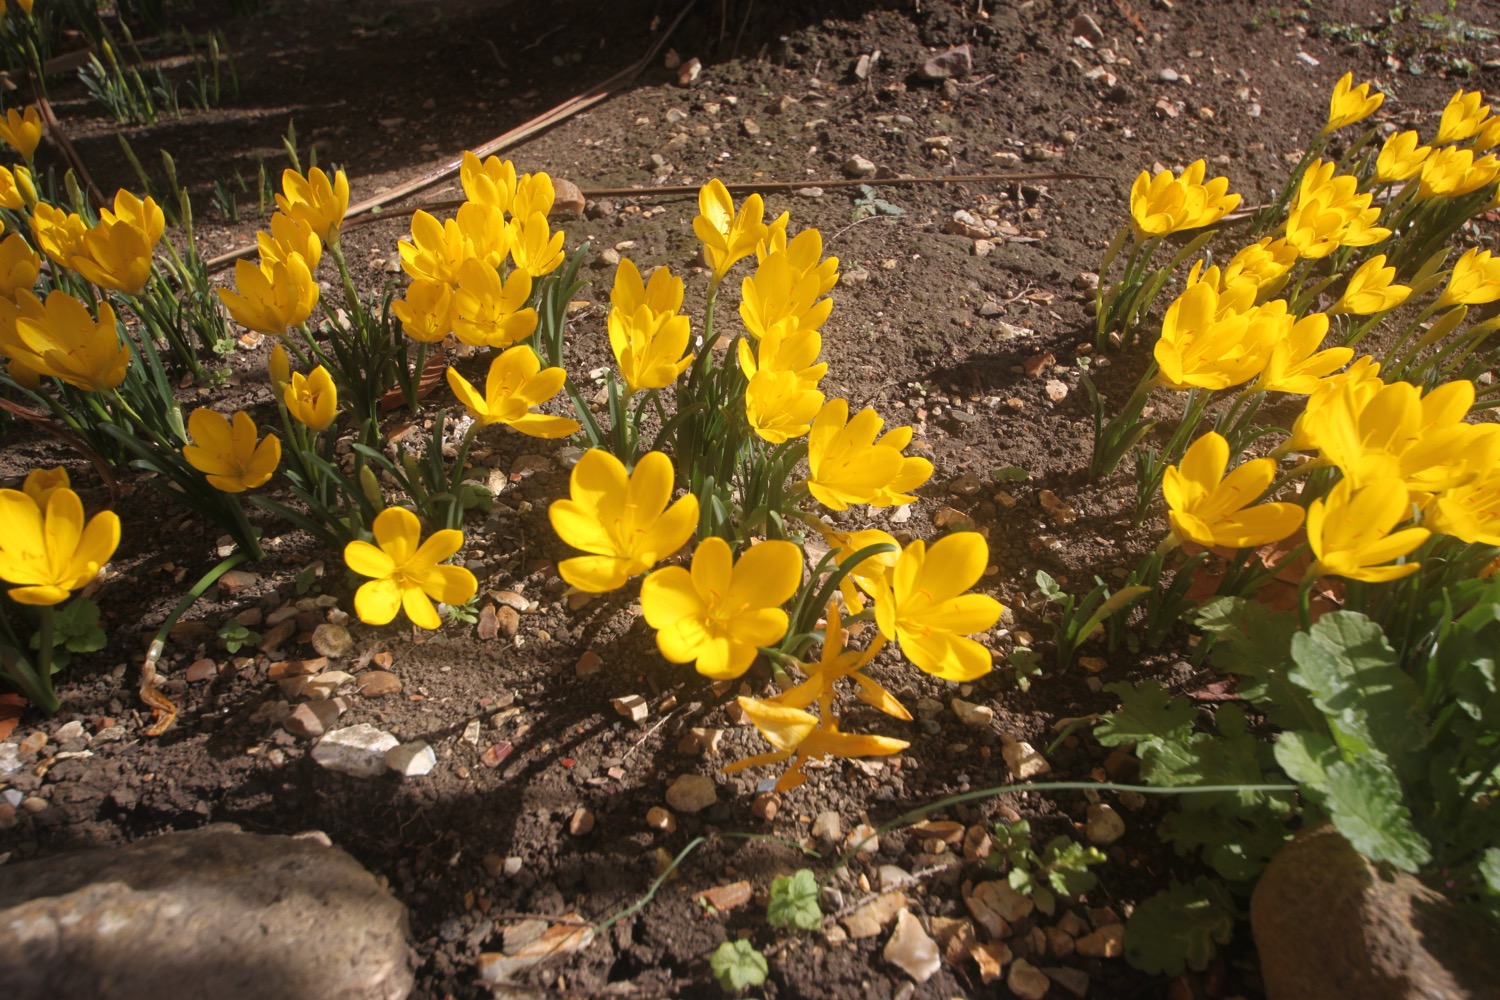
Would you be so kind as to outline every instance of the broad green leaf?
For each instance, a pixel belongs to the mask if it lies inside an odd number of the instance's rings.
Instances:
[[[1038,570],[1035,575],[1035,581],[1039,591],[1043,596],[1053,601],[1059,601],[1067,596],[1056,580],[1044,571]]]
[[[1500,848],[1491,848],[1486,850],[1479,864],[1479,871],[1490,891],[1496,895],[1500,895]]]
[[[1189,968],[1202,972],[1216,955],[1219,946],[1227,943],[1232,936],[1235,920],[1234,909],[1227,890],[1217,881],[1201,876],[1190,884],[1173,883],[1171,887],[1141,902],[1126,923],[1124,942],[1125,958],[1136,968],[1155,975],[1177,976]]]
[[[778,876],[773,879],[767,910],[767,921],[772,927],[806,930],[816,930],[821,925],[822,915],[818,900],[819,888],[815,877],[809,869],[800,869],[791,876]]]
[[[1097,741],[1106,746],[1170,739],[1191,729],[1195,711],[1190,701],[1175,698],[1154,680],[1147,680],[1137,688],[1122,681],[1108,685],[1105,689],[1120,697],[1122,704],[1120,710],[1104,718],[1094,731]]]
[[[1319,619],[1310,632],[1297,635],[1292,640],[1292,655],[1296,665],[1288,677],[1309,692],[1316,706],[1323,712],[1345,756],[1377,754],[1405,773],[1407,769],[1402,757],[1424,745],[1424,732],[1416,717],[1420,694],[1414,682],[1398,666],[1395,652],[1378,625],[1359,613],[1336,612]]]
[[[1206,812],[1176,812],[1165,815],[1158,826],[1159,836],[1172,844],[1179,855],[1187,856],[1196,851],[1201,852],[1201,858],[1221,877],[1231,882],[1246,882],[1255,878],[1291,836],[1282,816],[1265,807],[1230,815],[1225,814],[1236,809],[1231,800],[1224,800],[1224,808]]]
[[[1321,805],[1326,798],[1327,768],[1341,759],[1332,741],[1321,733],[1296,731],[1281,733],[1273,747],[1277,763],[1290,778],[1302,786],[1303,794],[1313,802]]]
[[[1410,813],[1402,799],[1402,790],[1394,772],[1382,761],[1372,756],[1362,756],[1350,761],[1336,761],[1326,768],[1326,807],[1336,828],[1360,853],[1377,862],[1387,862],[1413,874],[1431,859],[1430,847],[1424,837],[1414,828]]]
[[[711,969],[715,978],[726,992],[737,992],[748,987],[759,986],[765,982],[769,969],[767,960],[748,940],[722,941],[710,959]]]

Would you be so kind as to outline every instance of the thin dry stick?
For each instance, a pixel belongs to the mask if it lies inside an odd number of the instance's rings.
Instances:
[[[80,156],[65,133],[46,96],[37,96],[36,103],[49,135],[78,178],[96,208],[105,207],[108,203],[92,179]]]
[[[642,58],[608,79],[521,125],[474,148],[471,152],[480,157],[487,156],[514,145],[604,100],[631,81],[650,65],[665,42],[692,7],[696,0],[689,0],[676,17],[648,49]],[[410,181],[349,207],[345,217],[345,222],[402,199],[440,182],[458,172],[462,164],[462,155],[450,160]],[[208,271],[215,271],[255,252],[256,244],[248,244],[207,261]]]

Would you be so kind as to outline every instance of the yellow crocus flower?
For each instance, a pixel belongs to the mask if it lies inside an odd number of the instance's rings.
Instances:
[[[219,288],[217,292],[233,319],[247,328],[263,334],[278,337],[285,336],[288,329],[306,322],[318,302],[319,288],[303,258],[298,253],[291,253],[283,260],[264,261],[258,266],[244,260],[237,261],[235,268],[235,291]]]
[[[68,257],[67,266],[95,285],[133,295],[139,294],[145,287],[151,275],[154,245],[139,228],[127,221],[101,218],[99,223],[84,233],[77,251]]]
[[[506,221],[504,212],[494,205],[472,201],[459,206],[455,219],[459,232],[468,243],[467,254],[481,259],[492,268],[500,270],[511,251],[512,228]]]
[[[284,171],[282,179],[283,193],[274,195],[278,208],[287,215],[305,222],[327,244],[338,244],[340,228],[349,203],[349,183],[344,170],[336,171],[332,181],[321,168],[313,167],[305,177],[290,167]]]
[[[475,256],[473,245],[454,218],[441,222],[428,212],[419,209],[413,216],[411,224],[412,241],[398,241],[398,250],[405,273],[415,280],[449,284],[456,283],[462,265]]]
[[[744,395],[747,419],[752,430],[765,441],[775,445],[807,434],[825,399],[814,383],[805,382],[794,373],[767,369],[756,372],[748,381]]]
[[[877,735],[844,733],[839,729],[836,719],[821,720],[811,713],[766,699],[762,700],[740,697],[737,702],[765,739],[778,749],[771,753],[753,756],[727,765],[723,770],[726,774],[789,760],[793,762],[774,784],[773,791],[780,793],[800,788],[808,779],[804,769],[809,762],[834,757],[846,759],[897,754],[911,745],[906,741]]]
[[[1221,313],[1219,306],[1221,295],[1208,281],[1190,285],[1168,308],[1153,353],[1159,369],[1158,384],[1175,389],[1203,388],[1217,390],[1242,383],[1257,375],[1264,366],[1269,346],[1266,342],[1277,324],[1259,321],[1262,315],[1255,309]]]
[[[13,233],[0,242],[0,297],[14,300],[20,291],[32,289],[40,273],[41,258],[19,233]]]
[[[544,172],[524,174],[517,180],[515,198],[509,209],[512,220],[526,220],[536,213],[546,217],[551,213],[555,200],[555,189],[550,175]]]
[[[538,211],[526,216],[519,216],[508,225],[508,242],[511,257],[518,269],[530,275],[533,279],[541,277],[557,269],[566,257],[563,249],[564,237],[563,231],[552,232],[546,216]]]
[[[704,258],[712,271],[714,284],[721,282],[735,263],[754,252],[767,233],[763,221],[764,205],[760,194],[749,194],[736,214],[732,198],[723,183],[716,177],[701,187],[699,193],[699,215],[693,219],[694,232],[703,244]]]
[[[1290,208],[1286,225],[1286,238],[1302,258],[1319,259],[1344,246],[1368,246],[1386,239],[1392,231],[1375,225],[1381,213],[1380,207],[1371,207],[1372,192],[1358,192],[1358,179],[1350,175],[1335,175],[1336,166],[1333,162],[1317,160],[1307,169]]]
[[[452,323],[455,336],[466,345],[506,348],[531,336],[539,322],[536,309],[524,306],[531,294],[532,278],[524,271],[516,269],[503,281],[495,269],[477,258],[470,258],[460,267],[458,285],[454,298]]]
[[[644,306],[656,313],[675,313],[681,309],[684,297],[684,283],[681,279],[671,274],[670,269],[664,266],[653,270],[648,281],[644,280],[637,266],[628,258],[622,258],[617,268],[610,294],[611,307],[632,315],[638,307]]]
[[[533,412],[535,408],[552,399],[562,389],[566,379],[566,371],[559,367],[541,368],[540,360],[529,345],[521,344],[507,349],[492,360],[489,367],[484,393],[480,393],[452,367],[447,369],[447,382],[470,416],[484,426],[499,423],[532,437],[551,439],[565,437],[578,431],[581,425],[574,419]]]
[[[1419,198],[1440,197],[1460,197],[1486,187],[1500,175],[1500,160],[1492,153],[1476,159],[1473,150],[1448,147],[1436,150],[1423,164],[1420,175]]]
[[[20,385],[33,390],[38,388],[47,368],[40,355],[21,338],[17,323],[22,316],[41,317],[46,313],[43,305],[31,289],[19,289],[14,300],[0,296],[0,357],[7,359],[6,372]]]
[[[640,602],[645,621],[657,631],[657,644],[664,657],[673,663],[694,663],[698,673],[719,680],[738,678],[749,668],[761,647],[774,645],[784,637],[790,620],[781,606],[795,593],[803,578],[802,549],[788,541],[772,540],[752,546],[736,561],[726,541],[714,536],[704,539],[694,553],[691,571],[675,565],[653,571],[642,583]]]
[[[24,305],[15,326],[19,337],[40,361],[42,374],[50,375],[81,389],[100,392],[115,388],[123,382],[130,357],[129,348],[121,341],[115,313],[108,302],[99,302],[97,322],[84,304],[61,290],[52,290],[39,314],[32,314]]]
[[[453,329],[454,290],[448,283],[417,279],[408,286],[402,298],[392,301],[391,312],[402,324],[404,332],[413,340],[426,343],[441,342]]]
[[[957,532],[929,546],[919,538],[903,548],[887,586],[875,599],[876,622],[882,635],[900,645],[903,655],[922,671],[949,681],[967,682],[989,673],[992,668],[991,652],[970,636],[990,630],[1004,611],[999,601],[987,595],[966,593],[982,576],[989,559],[988,543],[978,532]]]
[[[493,206],[505,214],[511,210],[516,195],[517,175],[513,164],[510,160],[502,161],[493,155],[482,161],[472,151],[464,151],[461,162],[460,179],[466,198],[473,202]]]
[[[25,478],[21,490],[36,503],[38,508],[45,509],[48,499],[55,490],[63,488],[71,488],[71,480],[66,468],[61,465],[49,469],[39,468],[31,470]]]
[[[1339,300],[1328,310],[1330,314],[1371,315],[1384,312],[1403,304],[1413,291],[1410,287],[1394,283],[1396,268],[1386,266],[1387,255],[1379,254],[1370,258],[1351,275]]]
[[[910,427],[893,430],[877,441],[883,422],[873,409],[867,407],[850,419],[847,399],[837,398],[828,401],[818,413],[809,432],[808,450],[809,474],[806,485],[813,498],[833,510],[844,510],[855,504],[893,506],[911,502],[914,497],[892,492],[897,484],[910,490],[931,476],[931,464],[924,459],[907,457],[902,453],[912,436]]]
[[[1368,82],[1352,87],[1352,72],[1347,72],[1337,81],[1332,94],[1327,122],[1321,132],[1326,134],[1365,119],[1382,105],[1385,94],[1378,92],[1371,94],[1371,84]]]
[[[699,516],[698,499],[690,493],[669,504],[675,479],[671,461],[663,452],[647,452],[628,475],[621,460],[600,449],[591,449],[582,456],[570,475],[570,497],[553,502],[547,514],[561,541],[588,554],[560,561],[557,568],[565,581],[582,592],[601,593],[622,587],[630,577],[641,574],[685,545],[696,529]]]
[[[1420,145],[1418,133],[1414,129],[1394,134],[1386,139],[1377,157],[1375,178],[1382,183],[1392,183],[1409,180],[1420,173],[1425,162],[1432,152],[1432,147]]]
[[[1458,305],[1482,305],[1500,300],[1500,258],[1493,255],[1490,251],[1471,247],[1456,261],[1447,284],[1434,307],[1435,311]]]
[[[1392,532],[1394,528],[1412,515],[1406,487],[1398,478],[1373,479],[1358,490],[1349,479],[1340,480],[1326,497],[1312,500],[1306,518],[1308,542],[1316,560],[1307,572],[1313,578],[1326,575],[1367,582],[1382,582],[1401,578],[1417,571],[1421,564],[1384,565],[1415,550],[1430,536],[1427,528],[1414,527]]]
[[[0,535],[0,578],[12,585],[6,594],[18,603],[35,606],[52,606],[64,601],[95,578],[117,549],[120,538],[120,520],[113,511],[102,511],[86,521],[83,506],[76,492],[61,486],[51,491],[43,504],[19,490],[0,490],[0,521],[6,528]]]
[[[1320,349],[1329,327],[1328,315],[1321,313],[1313,313],[1294,321],[1292,316],[1281,317],[1278,332],[1268,337],[1265,365],[1252,386],[1252,390],[1307,395],[1315,389],[1320,380],[1342,367],[1353,357],[1353,349],[1342,346]],[[1285,308],[1285,302],[1278,300],[1267,305]]]
[[[269,231],[258,231],[256,237],[261,265],[286,260],[288,256],[295,253],[302,258],[310,272],[315,272],[321,260],[322,250],[322,241],[308,223],[277,211],[269,219]]]
[[[1228,193],[1228,177],[1217,177],[1205,184],[1206,162],[1200,158],[1188,166],[1180,176],[1174,176],[1170,170],[1160,171],[1154,176],[1144,170],[1132,184],[1130,203],[1132,226],[1138,239],[1164,236],[1181,231],[1212,225],[1239,205],[1242,196]]]
[[[787,333],[797,330],[818,330],[834,308],[832,297],[818,298],[822,284],[817,271],[799,272],[794,265],[790,249],[770,254],[760,262],[754,274],[743,279],[740,316],[752,337],[763,338],[772,327],[782,326]]]
[[[337,414],[337,389],[328,370],[320,363],[305,378],[300,372],[291,374],[281,398],[289,414],[296,420],[315,432],[321,432],[331,425]]]
[[[439,530],[422,542],[420,520],[409,510],[391,506],[377,515],[372,525],[375,544],[360,540],[349,542],[344,549],[344,562],[353,573],[373,578],[360,586],[355,595],[355,609],[362,622],[378,626],[390,623],[402,609],[415,626],[434,631],[442,625],[433,601],[462,607],[477,593],[478,583],[473,573],[463,567],[442,564],[464,546],[464,533],[454,529]]]
[[[674,383],[693,361],[694,355],[686,353],[691,337],[690,320],[685,315],[654,311],[645,305],[639,305],[632,313],[620,308],[611,309],[607,322],[610,346],[622,378],[629,392],[664,388]]]
[[[31,163],[43,133],[43,124],[36,106],[28,105],[23,112],[14,108],[8,109],[0,123],[0,139],[15,150],[27,163]]]
[[[1488,474],[1474,482],[1451,488],[1437,495],[1425,510],[1425,523],[1434,532],[1455,537],[1468,544],[1500,546],[1500,470],[1491,470]]]
[[[1479,103],[1484,99],[1480,91],[1469,92],[1459,89],[1452,96],[1442,112],[1436,138],[1436,144],[1445,145],[1471,138],[1479,132],[1489,117],[1490,107]]]
[[[194,442],[182,449],[184,457],[196,469],[205,474],[208,483],[224,493],[240,493],[264,485],[274,474],[281,458],[280,440],[273,432],[258,440],[258,431],[253,419],[245,411],[235,411],[232,420],[211,409],[198,408],[189,416],[188,431]]]
[[[1189,541],[1202,546],[1254,547],[1286,539],[1302,525],[1304,511],[1294,503],[1255,503],[1276,478],[1276,460],[1269,458],[1247,460],[1225,475],[1230,455],[1228,441],[1213,431],[1193,441],[1178,466],[1167,466],[1161,487],[1174,540]]]
[[[0,207],[19,212],[28,202],[23,193],[23,189],[16,176],[19,172],[24,171],[25,167],[17,167],[15,172],[5,166],[0,166]]]
[[[38,202],[33,209],[31,224],[35,243],[49,259],[61,266],[67,266],[69,258],[80,251],[88,226],[79,214],[65,212],[45,202]]]

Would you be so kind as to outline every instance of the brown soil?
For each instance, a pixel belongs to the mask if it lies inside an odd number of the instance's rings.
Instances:
[[[498,949],[508,914],[610,916],[642,897],[666,854],[708,836],[652,901],[579,954],[533,971],[533,984],[561,995],[719,995],[706,961],[720,940],[742,934],[775,953],[765,994],[783,997],[1008,995],[966,963],[916,987],[880,956],[885,937],[836,944],[768,929],[762,903],[772,876],[806,865],[825,875],[831,863],[799,852],[819,811],[878,824],[945,795],[1011,783],[999,751],[1002,733],[1048,745],[1057,720],[1112,708],[1099,683],[1151,675],[1188,687],[1197,675],[1174,655],[1114,653],[1102,674],[1051,668],[1024,692],[1002,668],[964,694],[997,710],[991,729],[965,729],[946,706],[958,691],[885,655],[873,672],[910,706],[935,698],[943,710],[908,725],[860,712],[848,725],[913,741],[899,760],[818,770],[766,823],[751,813],[760,774],[719,777],[719,803],[660,834],[644,818],[678,773],[708,773],[765,745],[726,713],[734,695],[661,660],[628,592],[570,611],[552,563],[567,554],[547,525],[545,506],[567,488],[559,447],[509,434],[483,438],[476,458],[509,480],[491,514],[470,524],[467,556],[485,591],[516,591],[533,603],[514,638],[483,640],[462,624],[428,636],[356,626],[357,664],[387,652],[404,690],[380,699],[356,698],[340,725],[367,722],[438,748],[439,767],[425,779],[356,780],[325,771],[261,710],[279,697],[265,655],[229,657],[213,634],[233,614],[296,602],[296,577],[317,559],[327,564],[312,591],[348,606],[352,587],[337,558],[287,535],[243,590],[197,603],[162,666],[182,720],[158,740],[135,693],[140,648],[184,589],[215,561],[215,529],[156,504],[155,493],[125,476],[124,543],[99,595],[114,641],[60,676],[66,707],[55,719],[25,718],[14,738],[81,719],[90,733],[118,723],[125,737],[20,774],[11,784],[50,803],[0,835],[0,851],[14,861],[225,820],[261,833],[321,829],[388,882],[412,911],[420,997],[478,996],[477,955]],[[1308,24],[1246,0],[1162,3],[768,3],[697,3],[669,44],[705,67],[693,86],[656,67],[629,90],[510,152],[522,170],[545,170],[585,187],[836,178],[851,154],[911,176],[1014,170],[999,153],[1020,153],[1022,168],[1100,174],[1097,180],[883,187],[901,215],[850,224],[855,192],[830,187],[819,197],[769,195],[768,209],[822,230],[846,277],[825,332],[829,390],[875,406],[894,424],[910,423],[939,470],[903,529],[927,537],[960,514],[989,535],[995,572],[984,583],[1014,614],[993,637],[1002,657],[1025,632],[1047,649],[1032,577],[1043,568],[1073,591],[1122,574],[1156,539],[1160,524],[1130,529],[1128,483],[1084,481],[1091,427],[1078,347],[1091,341],[1089,296],[1075,287],[1125,216],[1129,183],[1140,169],[1207,158],[1255,203],[1321,123],[1332,82],[1348,68],[1387,91],[1386,115],[1428,126],[1457,83],[1430,59],[1422,76],[1391,68],[1383,52],[1319,34],[1318,22],[1379,25],[1389,2],[1327,2]],[[237,225],[210,217],[211,182],[255,177],[257,156],[278,174],[285,123],[351,176],[357,200],[421,173],[629,65],[679,9],[674,2],[519,4],[318,0],[230,18],[224,5],[197,4],[189,24],[225,30],[239,67],[242,95],[222,109],[126,133],[146,164],[165,148],[194,192],[206,254],[244,243],[259,223],[251,193]],[[695,262],[692,197],[596,198],[586,218],[567,222],[568,246],[618,247],[644,267]],[[1151,804],[1132,814],[1088,904],[1119,910],[1195,869],[1157,843]],[[120,158],[114,127],[76,87],[59,86],[58,112],[103,188],[137,183]],[[1022,792],[946,811],[945,818],[989,823],[1006,807],[1028,817],[1043,838],[1076,829],[1086,798]],[[575,376],[602,365],[609,270],[596,260],[570,346]],[[345,237],[366,290],[384,285],[407,218],[396,212]],[[87,466],[12,425],[0,469],[9,478],[39,463],[69,460],[92,508],[107,499]],[[1092,997],[1158,996],[1167,986],[1114,960],[1058,959],[1092,974]],[[907,895],[924,915],[963,916],[960,883],[979,874],[973,862],[932,874]],[[917,870],[933,862],[918,835],[888,834],[875,858],[852,863],[845,900],[884,863]],[[1000,216],[1022,235],[976,257],[972,239],[945,231],[956,210]],[[1104,753],[1090,738],[1070,736],[1049,753],[1055,779],[1101,777]],[[261,350],[235,356],[229,398],[269,413]],[[950,86],[922,81],[916,71],[934,50],[969,44],[974,72]],[[1257,995],[1252,958],[1241,945],[1198,991]],[[704,911],[694,894],[743,877],[757,889],[756,901],[726,914]],[[1119,356],[1093,374],[1106,396],[1122,398],[1140,362]],[[654,707],[643,725],[624,722],[610,700],[635,693]],[[1089,13],[1106,35],[1096,50],[1075,46],[1069,25]],[[690,727],[723,729],[716,754],[681,751]],[[223,666],[211,681],[186,683],[184,668],[205,655]],[[1102,47],[1115,52],[1114,84],[1086,79]],[[1048,489],[1076,510],[1060,525],[1039,504]],[[579,806],[594,812],[593,832],[572,837],[567,823]],[[1459,15],[1495,26],[1483,3],[1459,3]],[[1462,50],[1477,66],[1500,52],[1472,43]],[[858,57],[881,53],[865,81],[852,75]],[[313,655],[298,635],[283,644],[284,658]],[[603,668],[582,678],[574,665],[592,650]],[[483,754],[502,741],[514,750],[497,768]],[[994,471],[1024,468],[1028,481],[996,483]],[[1050,351],[1055,361],[1029,376],[1024,363]],[[1059,402],[1044,391],[1053,378],[1069,390]],[[700,300],[707,279],[697,271],[687,281]],[[482,722],[477,744],[462,738],[471,720]],[[1494,68],[1463,85],[1496,85]],[[85,746],[51,742],[41,757]],[[425,197],[455,197],[451,183]]]

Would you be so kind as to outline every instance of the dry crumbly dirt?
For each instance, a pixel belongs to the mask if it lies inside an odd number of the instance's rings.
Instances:
[[[1046,672],[1025,691],[1001,668],[964,694],[996,711],[989,728],[964,728],[947,705],[959,691],[882,654],[871,672],[913,709],[925,698],[939,705],[904,725],[855,704],[843,726],[911,740],[899,759],[821,768],[765,822],[751,808],[763,772],[718,776],[723,764],[767,747],[727,711],[740,687],[722,691],[658,657],[631,590],[570,608],[553,563],[568,554],[547,526],[546,505],[566,490],[565,446],[502,434],[483,436],[473,458],[505,485],[492,512],[471,522],[466,558],[487,592],[519,592],[530,605],[515,634],[482,641],[471,624],[428,635],[354,625],[356,665],[386,653],[403,690],[377,700],[355,696],[339,725],[365,722],[438,748],[439,767],[427,778],[358,780],[326,771],[265,713],[279,697],[268,663],[313,655],[305,631],[324,611],[311,604],[278,656],[226,654],[213,633],[231,615],[325,597],[348,609],[353,586],[337,559],[267,521],[270,556],[233,595],[218,590],[192,608],[162,666],[182,719],[156,740],[134,691],[141,649],[184,589],[215,561],[215,528],[156,504],[154,492],[124,476],[122,548],[98,594],[113,641],[60,676],[66,707],[55,719],[24,718],[15,738],[79,720],[118,739],[49,744],[40,757],[87,748],[92,754],[27,768],[12,784],[50,804],[0,834],[0,851],[15,861],[224,820],[260,833],[321,829],[381,877],[411,909],[421,998],[484,996],[475,969],[515,913],[606,918],[641,898],[667,855],[708,836],[652,901],[574,957],[533,969],[529,982],[556,995],[718,996],[706,959],[722,940],[746,933],[761,948],[781,940],[764,993],[775,997],[1006,996],[965,961],[916,986],[880,956],[886,935],[842,943],[767,928],[763,901],[772,877],[805,865],[828,871],[808,827],[820,811],[876,825],[945,795],[1011,783],[1000,753],[1003,735],[1048,746],[1058,721],[1112,708],[1099,683],[1153,676],[1180,690],[1207,683],[1176,651],[1108,654],[1102,673],[1053,670],[1032,577],[1042,568],[1075,592],[1121,575],[1156,540],[1160,522],[1130,528],[1128,482],[1086,483],[1091,420],[1078,347],[1092,341],[1089,296],[1075,285],[1125,217],[1128,185],[1139,170],[1205,158],[1254,204],[1322,124],[1328,91],[1346,68],[1388,93],[1382,117],[1428,129],[1457,85],[1495,87],[1494,65],[1468,81],[1396,70],[1374,48],[1321,36],[1252,2],[734,3],[696,3],[669,43],[705,66],[691,87],[656,65],[627,90],[509,152],[521,170],[545,170],[587,189],[726,181],[835,179],[855,153],[899,175],[961,175],[1017,169],[1095,174],[1095,179],[884,187],[879,196],[902,214],[852,224],[855,190],[767,197],[768,210],[821,230],[845,277],[825,331],[826,391],[875,406],[893,425],[909,424],[938,470],[900,530],[924,537],[970,523],[990,538],[993,570],[981,584],[1013,612],[987,639],[1000,662],[1024,632],[1036,640]],[[356,201],[424,172],[630,64],[679,9],[673,2],[523,4],[313,0],[230,18],[226,5],[196,5],[188,23],[225,31],[242,75],[242,96],[219,110],[126,132],[145,163],[165,148],[194,192],[206,255],[245,243],[258,225],[252,193],[240,224],[211,217],[211,182],[284,165],[279,138],[292,117],[302,144],[350,173]],[[594,247],[568,347],[575,379],[605,364],[606,249],[687,274],[691,315],[707,287],[691,228],[694,198],[595,197],[585,218],[565,221],[569,248]],[[1155,840],[1156,804],[1132,812],[1088,905],[1118,910],[1196,870]],[[137,184],[120,158],[114,126],[73,85],[57,87],[58,112],[104,189]],[[1088,801],[1081,795],[1020,793],[948,810],[938,818],[990,824],[1004,808],[1028,818],[1042,838],[1074,832]],[[348,231],[345,248],[366,291],[386,285],[408,217],[395,211]],[[67,460],[92,510],[109,498],[85,463],[11,424],[0,475]],[[719,802],[661,834],[645,822],[674,776],[716,775]],[[916,834],[891,833],[837,885],[851,901],[884,863],[917,871],[940,862]],[[262,348],[236,355],[229,387],[187,394],[272,418]],[[1088,971],[1095,998],[1161,996],[1168,985],[1111,959],[1038,959]],[[927,875],[907,896],[925,916],[965,916],[960,885],[983,872],[971,861]],[[1175,995],[1257,995],[1253,955],[1241,938],[1211,976],[1179,984]],[[1085,735],[1071,735],[1049,753],[1054,779],[1101,778],[1106,754]],[[957,209],[1002,219],[1013,233],[984,256],[947,226]],[[974,71],[947,88],[916,73],[933,51],[969,44]],[[1389,2],[1323,3],[1311,22],[1379,25]],[[744,877],[756,899],[728,913],[707,912],[694,894]],[[1118,355],[1092,373],[1108,398],[1124,398],[1142,361]],[[1069,40],[1075,15],[1092,15],[1105,38],[1091,50]],[[653,706],[644,724],[625,722],[610,700],[636,693]],[[716,752],[683,751],[691,727],[722,730]],[[222,668],[210,680],[185,682],[185,668],[206,655]],[[1458,15],[1495,28],[1494,9],[1460,2]],[[568,820],[582,806],[596,817],[591,833],[570,835]],[[1046,490],[1073,508],[1062,524],[1040,504]],[[1116,83],[1086,79],[1109,48]],[[315,589],[299,596],[295,578],[321,561]],[[1467,44],[1475,66],[1500,56],[1493,45]],[[879,51],[868,80],[852,74],[859,56]],[[745,690],[765,691],[769,676],[759,667],[744,678]],[[514,749],[497,768],[483,756],[499,743]],[[1030,478],[1000,483],[993,472],[1014,466]],[[581,677],[576,664],[591,651],[600,669]],[[422,197],[458,197],[452,182]]]

